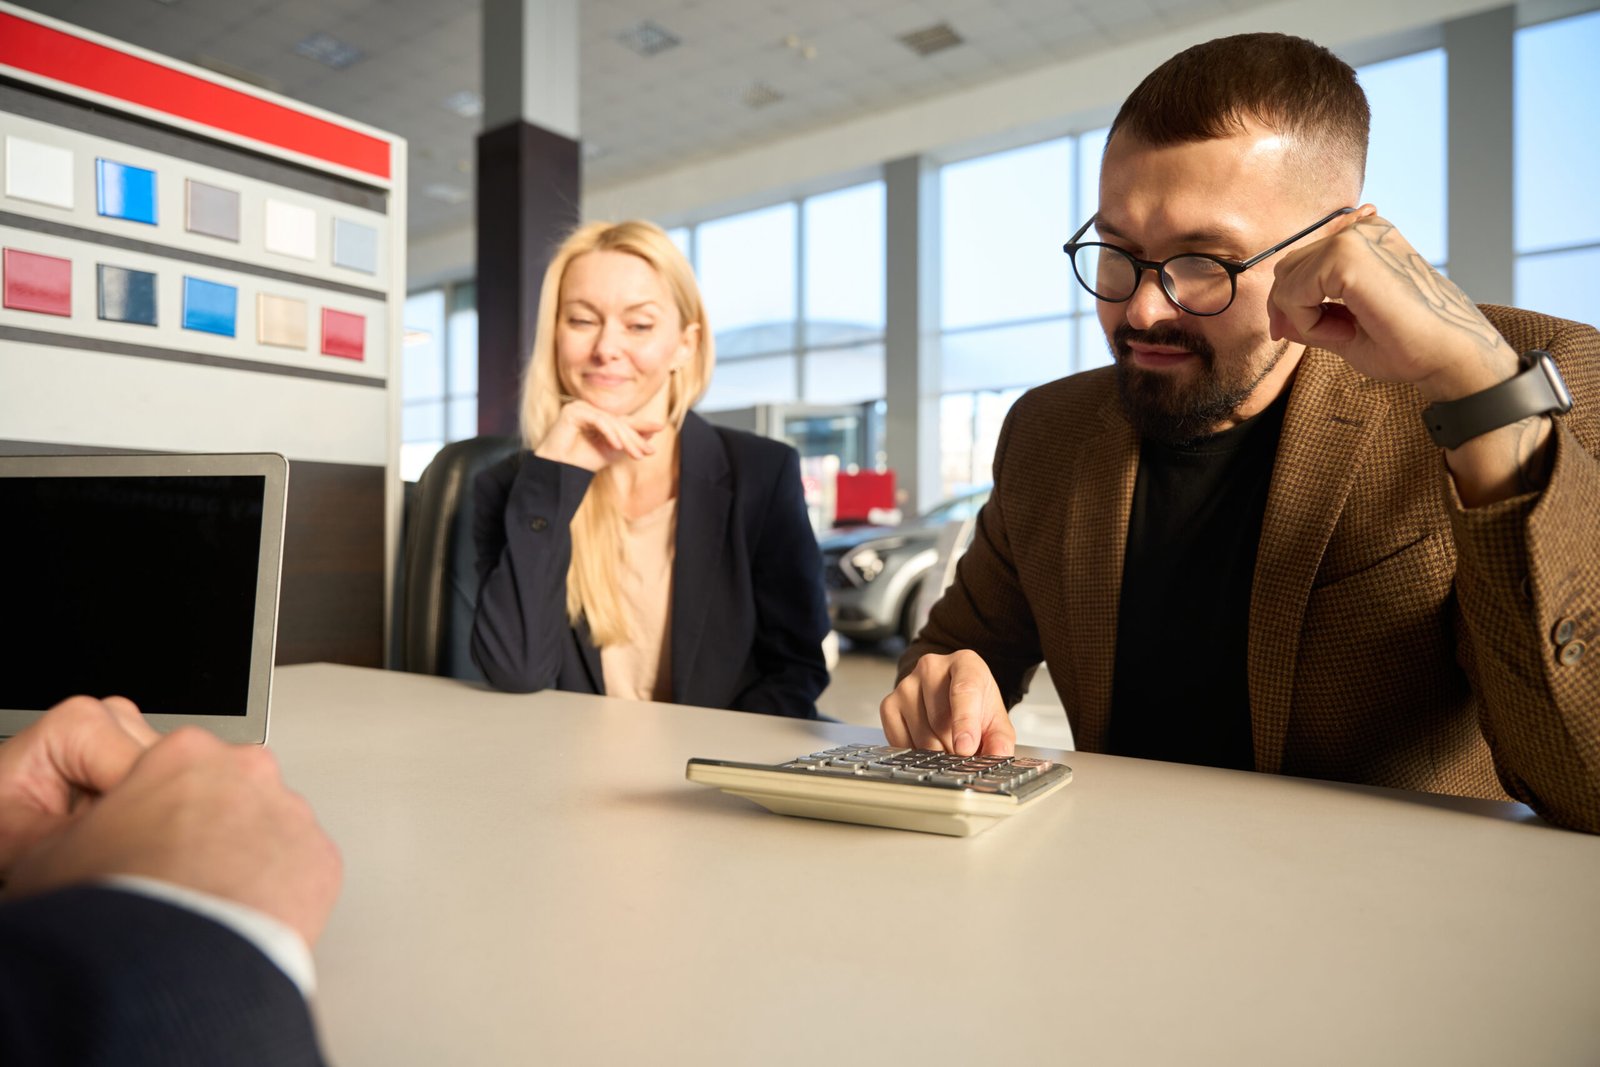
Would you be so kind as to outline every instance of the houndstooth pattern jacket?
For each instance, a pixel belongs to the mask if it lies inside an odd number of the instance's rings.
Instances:
[[[1329,351],[1307,350],[1293,383],[1261,533],[1249,615],[1248,680],[1257,771],[1528,803],[1551,823],[1600,833],[1600,333],[1590,326],[1488,304],[1482,310],[1518,351],[1550,350],[1573,392],[1574,408],[1555,422],[1551,479],[1544,490],[1478,509],[1462,509],[1439,448],[1428,437],[1419,414],[1425,403],[1413,388],[1366,379]],[[1082,750],[1102,751],[1108,735],[1118,598],[1139,449],[1137,436],[1122,414],[1111,368],[1101,368],[1032,389],[1012,408],[994,455],[995,488],[955,578],[901,662],[902,675],[925,653],[971,648],[985,658],[1009,707],[1021,698],[1034,665],[1046,662]]]

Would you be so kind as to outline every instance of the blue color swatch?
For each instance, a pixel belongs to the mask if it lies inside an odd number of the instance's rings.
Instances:
[[[156,285],[157,277],[155,273],[97,264],[98,292],[98,313],[101,320],[151,325],[157,325]]]
[[[154,171],[126,165],[103,159],[96,159],[96,168],[98,212],[102,216],[125,219],[154,225],[157,221],[156,198],[156,175]]]
[[[376,274],[378,263],[377,256],[378,234],[374,228],[344,219],[334,219],[333,261],[335,265],[372,274]]]
[[[186,276],[184,280],[183,328],[233,337],[236,333],[237,305],[237,288]]]

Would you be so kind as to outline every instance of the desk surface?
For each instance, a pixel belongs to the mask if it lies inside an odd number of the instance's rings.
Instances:
[[[1518,806],[1074,753],[1075,781],[1062,793],[976,838],[962,839],[786,818],[683,779],[692,755],[774,762],[834,741],[872,736],[860,728],[566,694],[504,695],[437,678],[314,664],[276,672],[270,746],[344,851],[347,885],[318,950],[320,1022],[328,1055],[340,1064],[682,1063],[959,1062],[993,1049],[1079,1063],[1595,1064],[1600,1052],[1600,839],[1545,827]]]

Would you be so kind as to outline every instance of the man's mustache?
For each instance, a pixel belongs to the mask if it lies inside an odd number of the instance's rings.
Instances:
[[[1114,328],[1112,339],[1114,348],[1119,356],[1126,356],[1129,344],[1135,342],[1148,345],[1179,348],[1201,357],[1209,363],[1214,355],[1214,349],[1205,338],[1168,325],[1162,325],[1146,330],[1137,330],[1125,322]]]

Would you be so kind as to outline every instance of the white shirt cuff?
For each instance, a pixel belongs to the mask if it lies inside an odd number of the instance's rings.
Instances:
[[[114,875],[103,880],[106,885],[162,901],[205,916],[228,927],[253,944],[287,975],[308,999],[315,991],[315,970],[310,950],[299,933],[284,923],[254,908],[200,891],[159,880],[136,875]]]

